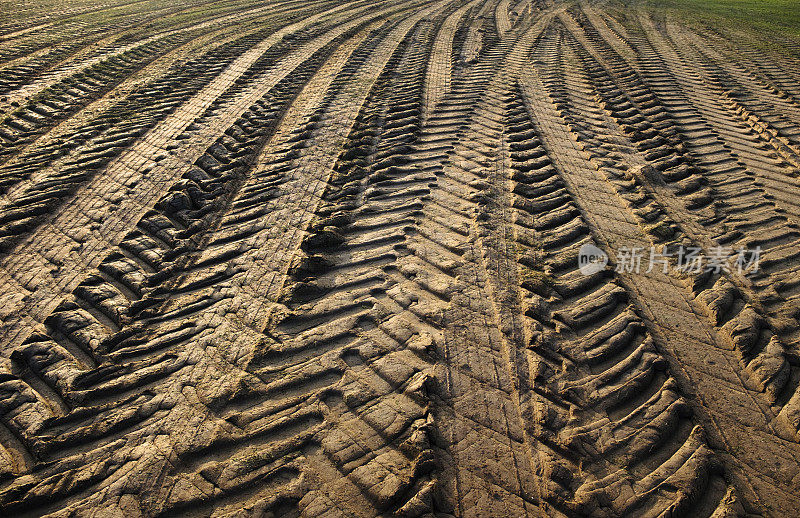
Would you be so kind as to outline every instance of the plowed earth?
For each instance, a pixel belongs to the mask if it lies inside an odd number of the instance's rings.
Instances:
[[[0,19],[0,508],[2,516],[594,516],[800,516],[800,49],[788,40],[782,54],[648,11],[645,6],[534,0],[225,0],[56,1],[3,2]],[[615,264],[588,276],[579,271],[578,250],[587,243],[613,255],[625,247],[761,248],[759,271],[616,271]]]

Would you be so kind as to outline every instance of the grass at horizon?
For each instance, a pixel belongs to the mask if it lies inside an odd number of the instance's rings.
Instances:
[[[666,10],[678,16],[691,18],[695,21],[729,31],[740,32],[760,33],[766,38],[771,35],[782,35],[800,38],[800,0],[651,0],[651,4],[657,8]]]

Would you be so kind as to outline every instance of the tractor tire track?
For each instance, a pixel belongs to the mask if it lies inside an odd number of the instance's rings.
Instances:
[[[782,36],[788,55],[772,57],[739,34],[730,42],[716,29],[671,17],[646,5],[525,0],[294,1],[119,0],[31,1],[0,13],[0,495],[0,514],[18,516],[490,516],[793,516],[799,514],[800,446],[800,302],[797,179],[800,161],[797,42]],[[759,270],[682,271],[681,246],[712,256],[717,249],[760,248]],[[589,273],[581,262],[585,249],[612,259]],[[632,246],[643,254],[639,269],[625,259]],[[666,254],[648,268],[650,250]]]

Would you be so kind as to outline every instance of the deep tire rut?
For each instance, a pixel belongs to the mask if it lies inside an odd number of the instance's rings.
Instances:
[[[800,107],[798,44],[786,38],[786,55],[657,13],[638,3],[533,0],[269,1],[76,0],[67,4],[37,0],[0,15],[0,512],[9,516],[386,516],[707,517],[800,515]],[[687,269],[675,254],[688,246],[709,257],[717,251],[759,250],[758,271]],[[588,271],[581,262],[583,250],[607,254],[608,265]],[[621,252],[635,247],[644,254],[640,270],[626,264]],[[651,249],[668,256],[648,266]]]

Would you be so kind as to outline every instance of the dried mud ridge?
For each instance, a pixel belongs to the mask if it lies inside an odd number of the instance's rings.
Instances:
[[[650,13],[635,5],[530,0],[176,1],[32,2],[0,13],[0,515],[6,516],[593,516],[800,516],[800,62],[795,41],[782,56]],[[612,255],[624,246],[762,247],[761,269],[756,275],[712,274],[578,272],[578,249],[589,242]]]

